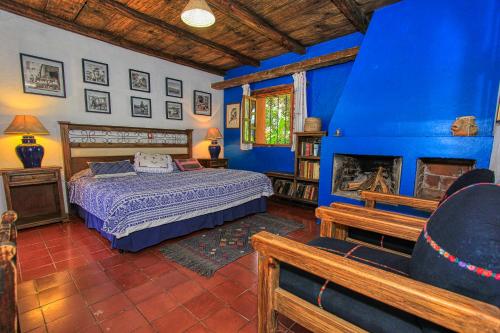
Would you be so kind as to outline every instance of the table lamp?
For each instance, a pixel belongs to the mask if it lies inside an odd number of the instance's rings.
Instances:
[[[212,141],[208,148],[210,155],[211,159],[217,159],[220,153],[221,149],[220,145],[219,145],[217,140],[223,138],[223,137],[218,128],[209,128],[207,132],[206,140],[212,140]]]
[[[34,134],[49,134],[48,130],[43,125],[35,116],[27,115],[16,115],[8,127],[4,132],[6,134],[23,134],[22,143],[16,147],[16,151],[17,155],[23,164],[24,168],[39,168],[44,154],[44,149],[41,145],[37,144],[35,139]]]

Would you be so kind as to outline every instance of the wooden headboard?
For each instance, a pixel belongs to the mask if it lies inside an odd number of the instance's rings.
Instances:
[[[183,130],[116,126],[100,125],[76,124],[64,121],[59,121],[64,161],[64,174],[67,182],[75,173],[87,168],[87,162],[98,161],[116,161],[128,159],[133,162],[135,152],[140,151],[170,154],[174,158],[192,158],[192,129]]]

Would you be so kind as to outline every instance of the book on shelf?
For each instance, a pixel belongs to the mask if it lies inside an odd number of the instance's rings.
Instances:
[[[302,142],[301,144],[300,155],[304,157],[319,157],[320,155],[320,143],[318,142]]]
[[[305,161],[301,160],[300,162],[299,160],[299,177],[303,178],[314,179],[319,179],[319,169],[320,165],[319,161]]]
[[[306,184],[302,183],[298,183],[297,186],[294,196],[294,197],[298,198],[312,201],[316,201],[318,196],[318,186],[316,185]]]
[[[273,186],[274,192],[277,194],[283,195],[292,196],[294,192],[293,181],[290,180],[278,179],[274,181]]]

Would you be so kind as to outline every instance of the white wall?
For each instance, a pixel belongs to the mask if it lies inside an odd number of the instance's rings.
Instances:
[[[207,127],[217,127],[223,130],[223,93],[209,88],[212,82],[220,81],[222,77],[165,61],[121,48],[89,38],[46,25],[0,10],[0,168],[23,167],[14,150],[21,137],[13,135],[4,135],[3,131],[9,124],[16,114],[35,114],[50,132],[49,136],[37,136],[37,142],[45,147],[45,155],[42,165],[62,165],[62,152],[60,142],[60,135],[57,121],[62,120],[78,123],[186,129],[193,128],[193,145],[194,157],[208,157],[208,141],[203,140]],[[23,93],[19,53],[28,54],[64,62],[66,88],[66,98],[49,97]],[[110,87],[82,83],[82,58],[109,64]],[[85,113],[84,88],[106,91],[110,92],[112,114]],[[193,89],[212,93],[212,117],[195,116],[192,111]],[[143,93],[129,90],[129,68],[149,72],[151,80],[151,93]],[[152,118],[132,118],[130,108],[130,96],[146,97],[152,99]],[[183,80],[183,100],[165,96],[165,80],[166,76]],[[165,100],[182,101],[183,107],[183,121],[167,120],[165,116]],[[6,208],[4,192],[0,190],[0,213]]]

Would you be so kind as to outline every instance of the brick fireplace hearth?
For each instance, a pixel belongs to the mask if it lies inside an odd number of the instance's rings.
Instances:
[[[451,184],[461,175],[475,167],[475,160],[461,159],[431,158],[420,158],[417,162],[417,170],[415,186],[415,196],[420,198],[431,199],[441,199]]]

